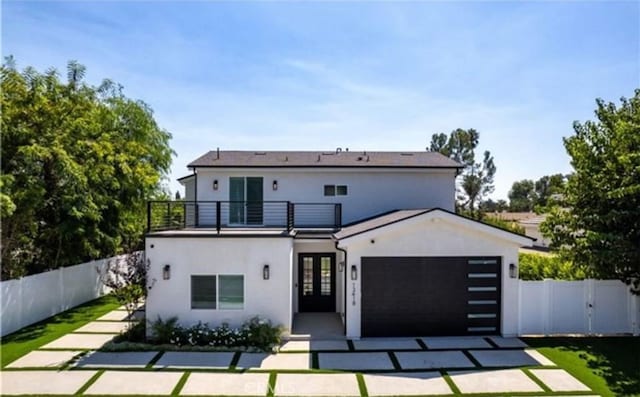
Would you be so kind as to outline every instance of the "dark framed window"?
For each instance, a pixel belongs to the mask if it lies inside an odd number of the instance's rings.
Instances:
[[[242,310],[244,307],[244,275],[218,275],[219,289],[219,309],[234,310]]]
[[[206,275],[207,276],[197,275],[191,275],[191,309],[216,309],[217,297],[217,293],[216,276]]]
[[[324,188],[324,196],[335,196],[336,193],[336,189],[335,185],[325,185]]]
[[[345,196],[348,194],[348,190],[346,185],[337,185],[336,188],[336,195],[341,196]]]

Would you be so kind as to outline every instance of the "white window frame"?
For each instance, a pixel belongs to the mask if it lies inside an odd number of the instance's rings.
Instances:
[[[189,293],[190,303],[191,310],[195,310],[226,311],[240,311],[245,310],[246,300],[246,275],[243,273],[217,273],[215,274],[191,274],[189,279],[190,285],[190,289]],[[201,276],[206,277],[215,277],[216,297],[216,308],[192,308],[193,303],[192,299],[193,291],[192,292],[193,285],[191,282],[193,276],[197,277]],[[242,282],[243,294],[242,296],[243,300],[242,304],[242,308],[233,308],[235,309],[226,308],[224,309],[220,308],[220,276],[242,276]]]

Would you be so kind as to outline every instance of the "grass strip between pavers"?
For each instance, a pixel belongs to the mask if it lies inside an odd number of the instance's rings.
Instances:
[[[178,382],[174,388],[171,393],[171,396],[180,396],[180,393],[182,389],[186,383],[191,373],[191,371],[185,371],[185,372]]]
[[[425,343],[421,338],[416,338],[416,341],[418,345],[419,345],[422,350],[429,350],[428,346]]]
[[[403,370],[399,362],[399,361],[393,351],[389,351],[387,352],[391,362],[392,362],[394,369],[394,370],[399,371]]]
[[[465,349],[466,350],[462,350],[462,353],[478,368],[483,368],[483,366],[481,364],[469,351]]]
[[[483,339],[491,346],[494,348],[500,349],[500,345],[499,347],[492,339],[488,337],[484,337]]]
[[[148,364],[144,367],[148,369],[150,368],[153,368],[154,366],[160,359],[164,354],[164,351],[160,351],[147,363]]]
[[[539,379],[532,373],[531,373],[529,369],[522,369],[522,372],[527,376],[534,382],[539,386],[546,392],[553,392],[548,386]]]
[[[443,378],[455,395],[459,395],[462,393],[461,392],[457,386],[453,381],[450,376],[446,371],[440,371],[440,373]]]
[[[361,397],[367,397],[369,396],[365,381],[362,373],[355,373]]]
[[[348,352],[349,351],[356,351],[355,345],[351,339],[347,339]]]
[[[268,383],[267,397],[273,397],[275,396],[275,392],[277,377],[277,372],[270,372]]]
[[[120,305],[113,296],[108,295],[91,301],[46,319],[5,336],[0,339],[0,349],[1,353],[0,362],[2,368],[26,354],[43,346],[48,343],[53,341],[108,313],[116,308]]]
[[[235,352],[235,353],[233,356],[229,365],[229,369],[231,370],[235,370],[241,357],[242,353],[240,352]]]
[[[75,395],[78,396],[83,394],[90,386],[94,384],[97,380],[105,371],[106,370],[100,370],[92,377],[77,391]]]
[[[320,368],[319,361],[319,355],[317,352],[313,352],[312,354],[311,352],[311,360],[312,358],[311,367],[313,369],[318,369]]]

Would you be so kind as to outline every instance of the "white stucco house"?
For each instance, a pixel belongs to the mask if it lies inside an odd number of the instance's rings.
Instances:
[[[189,164],[191,174],[180,179],[186,190],[185,201],[149,202],[149,228],[146,238],[146,257],[150,266],[147,319],[178,317],[183,324],[201,322],[239,324],[257,314],[295,333],[299,321],[318,312],[340,324],[339,334],[349,338],[393,336],[516,334],[518,321],[518,248],[532,245],[532,239],[457,215],[454,211],[455,181],[461,165],[435,152],[358,152],[337,150],[329,152],[243,151],[211,151]]]

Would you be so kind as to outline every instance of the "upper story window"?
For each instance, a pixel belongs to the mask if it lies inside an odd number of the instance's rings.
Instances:
[[[348,189],[347,185],[324,185],[324,196],[346,196],[348,193]]]

